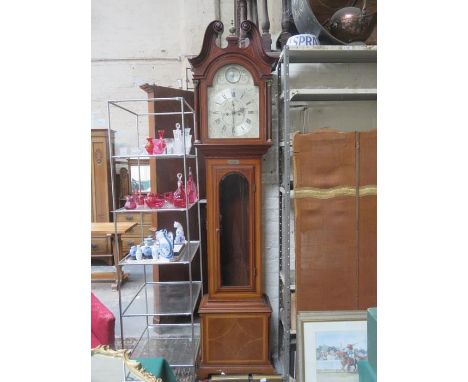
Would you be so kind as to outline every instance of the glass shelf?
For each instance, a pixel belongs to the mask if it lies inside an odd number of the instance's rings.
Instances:
[[[166,359],[171,367],[191,367],[195,365],[196,356],[198,352],[200,331],[200,324],[194,324],[194,338],[192,341],[192,333],[191,324],[181,324],[177,325],[151,325],[147,326],[140,339],[132,350],[131,358],[147,358],[162,357]]]
[[[182,154],[151,154],[153,155],[146,154],[138,155],[134,154],[130,154],[128,155],[115,155],[111,157],[114,159],[137,160],[140,159],[140,160],[157,159],[175,159],[180,158],[180,159],[184,158],[184,155]],[[192,154],[186,154],[185,158],[189,158],[192,159],[196,158],[196,155]]]
[[[151,213],[177,211],[183,211],[190,210],[193,206],[197,205],[198,201],[194,203],[189,203],[188,208],[179,208],[171,206],[170,207],[154,208],[153,209],[145,206],[138,206],[134,209],[130,209],[120,208],[111,212],[120,213]]]
[[[180,281],[178,282],[148,282],[142,285],[138,292],[122,311],[122,317],[160,316],[174,316],[191,315],[195,309],[201,289],[201,281],[192,281],[192,301],[190,301],[190,281]]]
[[[132,260],[129,255],[125,256],[119,263],[120,266],[127,265],[149,265],[172,264],[186,264],[191,263],[199,247],[200,243],[199,241],[191,241],[188,243],[186,243],[178,260],[172,261],[165,261],[152,259]]]

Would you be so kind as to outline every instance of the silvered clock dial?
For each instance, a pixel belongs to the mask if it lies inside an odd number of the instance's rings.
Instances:
[[[254,84],[252,76],[249,71],[240,65],[235,64],[232,64],[221,67],[214,76],[213,85],[208,88],[208,138],[259,138],[259,92],[258,87]]]

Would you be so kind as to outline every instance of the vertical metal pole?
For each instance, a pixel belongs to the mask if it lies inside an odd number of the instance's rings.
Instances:
[[[278,223],[279,237],[279,267],[278,294],[279,300],[278,309],[278,313],[281,314],[282,302],[282,287],[284,287],[280,276],[282,269],[282,195],[281,191],[282,179],[282,169],[280,157],[281,150],[280,141],[281,137],[280,132],[282,128],[281,109],[281,72],[283,58],[281,55],[277,65],[276,109],[277,115],[277,128],[275,136],[276,138],[277,151],[275,161],[276,159],[278,182],[278,203],[279,219]],[[282,335],[284,328],[280,317],[279,316],[278,335],[277,339],[278,343],[278,348],[277,352],[278,356],[278,361],[281,366],[281,371],[284,372],[284,343]]]
[[[113,210],[114,232],[114,243],[117,244],[118,242],[117,224],[116,213],[115,197],[114,180],[115,175],[114,172],[111,138],[111,122],[110,105],[109,101],[107,105],[108,115],[108,145],[110,156],[110,162],[111,184],[112,202]],[[121,282],[121,272],[118,272],[117,269],[119,266],[119,257],[120,259],[119,247],[120,246],[116,245],[116,259],[114,256],[114,265],[116,269],[117,281],[117,286],[119,297],[119,319],[120,325],[121,343],[121,347],[124,348],[123,326],[122,313],[122,309]]]
[[[189,286],[190,290],[189,297],[189,303],[191,322],[191,337],[192,349],[194,346],[194,316],[193,307],[194,309],[193,302],[193,290],[192,273],[191,262],[189,262]]]
[[[186,200],[186,211],[185,209],[186,216],[187,238],[188,243],[186,251],[190,251],[191,244],[190,239],[190,229],[189,206],[188,195],[186,190],[187,180],[187,168],[186,151],[185,128],[184,100],[181,96],[180,98],[182,126],[183,145],[184,149],[183,155],[184,177],[184,184]],[[189,305],[191,321],[191,330],[192,348],[194,343],[194,322],[192,300],[193,302],[193,291],[192,276],[191,261],[189,261]]]
[[[143,219],[143,212],[140,212],[140,231],[142,240],[144,240],[144,236]]]
[[[132,184],[131,180],[132,178],[131,170],[130,157],[128,157],[127,160],[127,167],[128,175],[130,179],[130,184],[129,193],[132,194]],[[125,197],[128,195],[123,195],[121,196]],[[130,153],[127,153],[127,155],[130,155]]]
[[[184,103],[184,99],[180,96],[181,112],[182,125],[183,147],[183,164],[184,186],[186,201],[186,222],[187,232],[188,250],[190,247],[190,231],[189,206],[188,195],[186,191],[187,179],[187,166],[186,153],[185,130],[185,126]]]
[[[139,115],[137,115],[136,118],[137,131],[138,149],[137,161],[138,171],[138,190],[141,195],[141,180],[140,161],[140,156],[139,137]]]
[[[146,316],[146,324],[147,332],[149,333],[148,327],[149,325],[149,318],[148,313],[149,315],[148,303],[147,282],[147,278],[146,265],[143,265],[144,275],[144,281],[145,287],[144,285],[145,294],[145,298]]]
[[[284,287],[283,292],[284,316],[285,332],[284,330],[285,358],[285,378],[289,379],[290,331],[290,114],[290,96],[289,73],[289,47],[285,44],[284,51],[284,130],[284,148],[283,152],[284,156],[284,175],[283,179],[284,195],[283,203],[284,211],[283,240],[283,265]]]
[[[137,126],[136,124],[137,130],[137,141],[138,155],[138,159],[139,161],[140,149],[140,141],[139,124],[139,116],[138,114],[136,115],[137,121]]]

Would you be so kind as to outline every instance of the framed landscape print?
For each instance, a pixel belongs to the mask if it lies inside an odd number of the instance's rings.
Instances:
[[[361,360],[367,360],[367,311],[337,311],[335,312],[300,312],[297,317],[297,340],[298,368],[297,372],[298,382],[359,382],[357,363]]]

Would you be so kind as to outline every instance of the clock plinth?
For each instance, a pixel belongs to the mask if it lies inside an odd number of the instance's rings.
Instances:
[[[201,330],[202,334],[201,357],[197,373],[198,377],[204,379],[213,374],[272,374],[276,373],[269,359],[269,322],[271,314],[271,309],[267,296],[262,296],[261,298],[241,301],[213,301],[205,294],[200,305],[199,312],[201,319]]]

